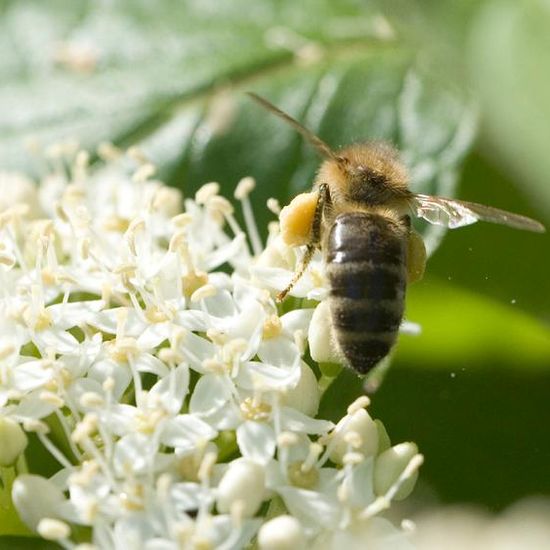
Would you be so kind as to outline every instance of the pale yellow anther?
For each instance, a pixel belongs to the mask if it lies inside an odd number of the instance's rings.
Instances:
[[[351,446],[351,447],[356,449],[361,447],[363,444],[363,440],[361,436],[358,432],[354,431],[350,431],[345,433],[343,438],[345,442],[346,443]]]
[[[119,494],[119,501],[123,509],[127,510],[129,512],[134,512],[139,511],[144,509],[144,489],[142,484],[136,483],[135,485]]]
[[[122,263],[124,264],[120,264],[113,269],[113,273],[117,275],[122,274],[128,274],[132,275],[135,274],[137,267],[135,264],[131,263]]]
[[[180,229],[173,234],[170,240],[169,244],[169,248],[170,252],[182,254],[188,254],[187,236],[184,230]]]
[[[208,274],[201,271],[191,272],[187,274],[182,277],[182,282],[183,292],[186,297],[190,297],[199,289],[208,283]]]
[[[271,416],[272,408],[270,404],[252,399],[254,398],[247,397],[241,402],[240,406],[240,410],[242,415],[244,419],[249,420],[266,420]]]
[[[367,408],[370,404],[370,399],[366,396],[360,396],[349,405],[347,409],[347,414],[352,415],[356,412],[361,409]]]
[[[5,359],[14,353],[16,350],[15,346],[13,344],[5,343],[0,346],[0,361]]]
[[[290,464],[287,469],[288,482],[293,486],[305,489],[311,489],[315,487],[319,480],[319,470],[315,467],[309,467],[304,470],[302,461],[297,461]]]
[[[103,219],[102,226],[104,230],[114,232],[123,233],[127,231],[130,225],[130,220],[116,214],[112,214]]]
[[[68,539],[71,533],[71,530],[69,525],[61,520],[49,518],[42,518],[39,522],[36,528],[37,533],[44,539],[48,540],[57,541]]]
[[[105,402],[102,396],[95,392],[84,392],[80,397],[79,402],[83,407],[92,408],[100,408],[104,406]]]
[[[282,448],[287,447],[287,448],[298,444],[300,440],[297,434],[292,432],[284,431],[278,435],[277,440],[277,445]]]
[[[125,234],[125,237],[131,250],[133,254],[136,254],[135,244],[135,240],[139,232],[145,231],[146,227],[145,221],[140,218],[134,218],[129,224]]]
[[[317,287],[323,286],[326,284],[326,280],[324,275],[320,270],[313,268],[309,271],[312,281],[313,285]]]
[[[44,238],[49,239],[54,237],[54,224],[52,220],[40,220],[36,222],[36,230],[39,238]]]
[[[357,465],[362,463],[365,459],[365,455],[359,452],[349,452],[344,455],[343,460],[343,464],[346,465]]]
[[[136,339],[131,337],[126,337],[118,338],[109,342],[108,341],[110,357],[115,361],[121,363],[126,363],[133,357],[139,353],[139,348]]]
[[[239,359],[243,353],[247,350],[248,346],[248,342],[242,338],[234,338],[225,344],[223,350],[223,357],[227,362],[231,362],[236,359]]]
[[[70,474],[69,479],[69,483],[85,487],[89,485],[93,482],[95,477],[100,470],[99,464],[94,460],[85,460],[82,464],[80,469],[76,470]]]
[[[205,537],[204,535],[195,534],[191,537],[190,544],[190,548],[193,548],[193,550],[212,550],[215,548],[214,543]]]
[[[136,292],[136,288],[131,279],[132,279],[133,274],[128,273],[124,273],[120,276],[121,282],[121,283],[127,291],[127,292],[131,293],[135,293]]]
[[[52,319],[50,314],[47,310],[42,307],[35,312],[31,306],[26,306],[22,314],[23,320],[26,325],[30,328],[37,331],[42,331],[47,329],[52,326]]]
[[[202,482],[206,482],[211,476],[213,467],[217,460],[217,454],[213,451],[208,451],[204,456],[200,465],[197,475],[198,479]]]
[[[219,346],[222,346],[226,344],[228,340],[226,333],[213,328],[209,328],[206,333],[206,335],[211,342]]]
[[[42,391],[39,395],[40,400],[56,408],[62,408],[65,403],[61,397],[54,393],[47,391]]]
[[[64,367],[60,368],[58,367],[57,373],[62,385],[66,387],[74,381],[74,379],[73,372],[69,369]]]
[[[270,237],[273,238],[277,236],[280,232],[280,226],[279,222],[275,221],[272,221],[268,223],[268,232]]]
[[[204,360],[201,364],[205,371],[212,374],[222,374],[226,373],[228,369],[228,365],[216,359],[209,358]]]
[[[73,208],[83,202],[86,196],[86,191],[84,187],[81,183],[70,183],[65,189],[61,198],[61,203],[69,207],[73,207]]]
[[[52,393],[57,393],[60,389],[60,384],[57,378],[51,378],[44,384],[43,388],[48,391]]]
[[[102,388],[105,392],[110,393],[114,389],[116,384],[114,378],[109,376],[105,380],[102,385]]]
[[[282,324],[280,319],[277,314],[273,314],[266,319],[264,323],[263,330],[263,339],[269,339],[274,338],[280,335],[282,331]]]
[[[87,151],[83,150],[79,150],[77,154],[74,162],[75,168],[79,169],[83,169],[87,167],[89,164],[90,159],[90,155]]]
[[[220,185],[216,182],[210,182],[205,184],[199,188],[195,195],[195,202],[198,204],[206,204],[208,201],[210,199],[219,193]]]
[[[50,429],[48,425],[44,422],[40,420],[36,419],[25,419],[23,422],[23,427],[26,432],[32,432],[45,435],[49,433]]]
[[[135,420],[135,424],[136,430],[140,433],[148,435],[152,435],[156,431],[157,427],[162,420],[166,417],[166,412],[161,409],[156,409],[154,410],[150,410],[146,412],[141,412],[137,414]]]
[[[43,268],[41,271],[41,277],[42,281],[45,286],[52,286],[56,284],[57,284],[58,280],[57,273],[55,272],[50,268]]]
[[[135,145],[128,148],[126,152],[127,156],[136,162],[140,164],[144,164],[149,162],[148,158],[142,149],[138,146]]]
[[[116,160],[121,157],[123,153],[121,149],[117,147],[113,144],[109,142],[104,142],[99,144],[97,148],[97,152],[99,156],[102,160],[107,161],[107,162]]]
[[[174,227],[178,228],[183,228],[190,224],[193,220],[193,216],[191,214],[187,213],[182,213],[172,217],[171,221],[172,221]]]
[[[183,355],[177,350],[170,348],[161,348],[158,352],[158,357],[161,361],[167,365],[176,365],[183,360]]]
[[[78,281],[73,276],[68,273],[61,271],[57,272],[56,273],[56,279],[59,284],[65,284],[63,283],[72,284],[77,284]]]
[[[57,202],[55,206],[55,213],[58,219],[64,223],[69,223],[69,218],[65,209],[61,203],[62,202]]]
[[[85,415],[83,420],[77,424],[74,430],[71,435],[71,439],[76,443],[81,443],[85,440],[90,438],[97,430],[98,418],[95,413],[89,413]]]
[[[137,183],[142,183],[146,181],[155,174],[156,170],[155,166],[150,163],[144,163],[135,171],[132,177],[132,180]]]
[[[176,463],[176,467],[178,472],[182,478],[188,481],[196,482],[199,481],[199,471],[203,458],[206,445],[206,441],[199,440],[195,446],[193,452],[187,455],[179,457]]]
[[[0,265],[6,266],[9,269],[13,268],[16,263],[16,259],[14,255],[13,255],[9,253],[3,252],[1,253],[0,254]]]
[[[347,484],[340,484],[337,489],[337,497],[340,503],[345,503],[349,500],[350,494],[349,488]]]
[[[241,179],[237,185],[234,193],[234,197],[238,200],[242,200],[246,198],[252,192],[255,187],[256,183],[253,177],[248,176]]]
[[[166,216],[175,216],[181,211],[182,194],[180,190],[173,187],[161,186],[156,191],[152,200],[151,207],[154,212],[159,212]]]
[[[173,349],[177,349],[182,346],[185,342],[187,335],[187,331],[183,328],[178,326],[173,328],[170,339],[171,341],[171,345]]]
[[[210,284],[205,284],[196,290],[191,296],[191,301],[196,303],[207,298],[215,296],[217,293],[217,289],[214,285]]]
[[[106,304],[110,304],[109,303],[113,294],[113,289],[112,285],[108,281],[104,281],[102,284],[101,289],[101,297],[102,301]]]
[[[279,201],[275,198],[272,197],[267,200],[267,208],[273,213],[278,216],[280,215],[281,211],[281,207]]]
[[[89,238],[87,237],[83,237],[85,238],[80,239],[78,245],[78,253],[81,258],[85,260],[89,258],[90,253],[90,249],[91,243]]]
[[[168,321],[173,318],[172,312],[167,311],[162,309],[156,305],[151,305],[146,308],[144,313],[147,320],[151,323],[160,323]]]
[[[234,213],[234,208],[232,204],[224,197],[218,195],[211,197],[208,201],[207,205],[209,210],[217,211],[225,215],[230,215]]]

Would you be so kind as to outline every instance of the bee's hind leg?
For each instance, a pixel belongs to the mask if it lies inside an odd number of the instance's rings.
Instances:
[[[323,213],[325,207],[330,205],[331,201],[328,184],[324,183],[319,185],[319,192],[314,214],[311,230],[311,240],[307,245],[305,253],[301,261],[300,267],[297,270],[288,286],[277,295],[276,300],[282,301],[301,277],[307,268],[314,254],[315,250],[319,247],[321,240],[321,229]]]
[[[425,270],[427,258],[427,254],[424,242],[421,236],[415,231],[411,229],[409,236],[408,243],[407,266],[407,283],[413,283],[422,279]]]

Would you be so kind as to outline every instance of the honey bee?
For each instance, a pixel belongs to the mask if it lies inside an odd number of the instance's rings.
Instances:
[[[426,261],[426,253],[423,240],[411,227],[411,214],[435,224],[456,228],[481,220],[505,225],[518,229],[544,233],[545,227],[533,219],[480,204],[435,196],[414,193],[408,190],[408,172],[399,159],[397,150],[388,144],[377,142],[358,143],[334,151],[317,136],[268,101],[253,93],[249,93],[250,97],[266,109],[284,120],[303,136],[325,159],[318,170],[312,192],[299,195],[280,213],[282,239],[289,245],[306,245],[304,257],[288,286],[276,297],[282,301],[302,275],[317,248],[323,251],[329,285],[328,305],[335,346],[345,363],[363,376],[389,353],[395,343],[404,312],[406,285],[422,278]]]

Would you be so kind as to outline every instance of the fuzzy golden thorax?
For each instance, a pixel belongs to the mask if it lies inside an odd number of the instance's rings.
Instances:
[[[336,159],[330,159],[323,162],[316,178],[316,185],[328,183],[332,200],[336,208],[340,205],[352,203],[359,207],[370,207],[391,206],[412,196],[408,188],[408,173],[398,157],[396,150],[388,144],[377,142],[371,142],[349,146],[337,152]]]

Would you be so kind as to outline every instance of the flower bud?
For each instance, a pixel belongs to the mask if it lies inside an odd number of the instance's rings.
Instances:
[[[284,404],[301,412],[306,415],[314,417],[317,414],[320,400],[320,393],[317,380],[311,368],[304,362],[302,362],[300,379],[296,387],[288,391],[284,398]]]
[[[70,528],[65,522],[55,519],[47,518],[43,518],[39,523],[37,527],[37,531],[44,539],[49,540],[60,540],[68,538],[70,534]]]
[[[281,515],[265,523],[260,529],[258,535],[258,543],[260,550],[300,550],[305,548],[305,537],[303,529],[298,520],[291,516],[287,515]]]
[[[65,500],[63,493],[50,481],[38,475],[22,474],[14,481],[12,491],[12,499],[20,517],[29,528],[36,530],[40,520],[46,517],[55,518],[62,502]]]
[[[383,452],[377,457],[374,468],[374,492],[379,496],[384,495],[398,479],[414,456],[418,453],[418,449],[415,443],[409,442],[405,442],[390,448]],[[418,476],[418,472],[416,470],[409,478],[404,481],[394,497],[395,500],[401,500],[405,498],[412,492]]]
[[[4,466],[4,467],[13,465],[17,459],[24,450],[28,443],[27,436],[19,424],[9,417],[4,417],[0,416],[0,466]]]
[[[229,513],[236,502],[243,502],[242,515],[246,517],[251,517],[257,512],[264,498],[265,486],[265,474],[262,466],[250,460],[244,459],[240,459],[231,463],[220,481],[217,491],[217,508],[220,513]]]
[[[391,442],[389,436],[385,427],[381,420],[375,419],[374,421],[376,424],[378,431],[378,453],[382,453],[391,447]]]
[[[328,301],[325,300],[318,305],[313,313],[309,328],[308,335],[309,345],[311,357],[318,363],[339,363],[340,359],[336,352],[333,341],[332,330]]]
[[[331,443],[330,459],[337,464],[342,464],[344,455],[349,451],[355,451],[360,453],[367,457],[376,455],[378,448],[378,431],[377,426],[365,409],[359,409],[340,420],[334,430]]]

